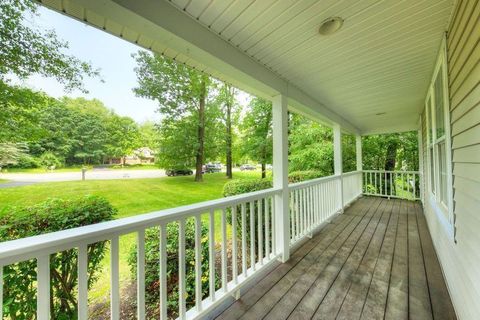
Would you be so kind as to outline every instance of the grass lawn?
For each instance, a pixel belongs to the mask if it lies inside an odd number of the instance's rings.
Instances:
[[[5,183],[9,181],[9,180],[4,179],[0,179],[0,184],[3,183]]]
[[[75,172],[80,172],[83,166],[75,166],[69,167],[59,168],[52,171],[41,168],[31,168],[27,169],[19,168],[15,168],[3,169],[3,173],[44,173]],[[144,165],[135,165],[120,167],[122,166],[113,166],[106,168],[113,170],[150,170],[155,169],[164,170],[159,168],[159,167],[155,165],[146,164]],[[91,166],[86,166],[89,171],[94,168]]]
[[[174,207],[221,198],[224,184],[228,181],[223,173],[204,174],[204,183],[194,183],[193,176],[177,177],[167,177],[152,179],[98,180],[66,182],[59,182],[45,183],[13,188],[0,189],[0,212],[6,207],[10,206],[35,204],[52,197],[61,198],[71,198],[89,194],[102,196],[109,200],[118,211],[116,218],[121,218]],[[129,234],[121,237],[120,242],[120,275],[122,283],[129,279],[130,273],[127,261],[128,255],[132,246],[136,241],[135,234]],[[103,262],[104,274],[89,292],[90,299],[97,302],[104,300],[109,294],[109,255]],[[241,178],[260,178],[260,171],[254,172],[234,172],[234,179]],[[220,231],[220,219],[216,219],[216,232]]]

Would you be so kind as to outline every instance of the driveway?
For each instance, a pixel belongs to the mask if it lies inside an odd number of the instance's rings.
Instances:
[[[82,179],[82,175],[81,170],[77,172],[25,173],[0,173],[0,179],[4,179],[9,180],[9,182],[0,184],[0,187],[11,187],[35,183],[70,181],[77,181]],[[103,180],[126,179],[140,179],[164,177],[165,175],[165,171],[159,169],[145,170],[97,169],[86,171],[86,180]]]

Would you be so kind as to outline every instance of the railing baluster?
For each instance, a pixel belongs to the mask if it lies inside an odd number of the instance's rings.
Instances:
[[[262,225],[263,217],[262,212],[263,210],[262,199],[257,200],[257,223],[258,243],[258,261],[262,266],[263,264],[263,230]]]
[[[308,207],[308,229],[310,234],[312,233],[313,219],[313,204],[312,193],[313,189],[312,187],[308,187],[307,191],[308,193],[308,203],[307,201]]]
[[[201,228],[202,224],[201,219],[201,215],[196,215],[195,218],[195,305],[198,312],[202,311],[202,299],[203,301],[202,292],[202,255],[201,248],[202,250],[201,235]]]
[[[265,256],[268,262],[269,259],[270,261],[270,213],[269,198],[265,198],[265,215],[264,213],[265,221]]]
[[[305,219],[305,215],[304,196],[304,188],[303,188],[299,190],[300,200],[300,213],[301,231],[301,235],[303,236],[305,232],[305,228],[306,224]]]
[[[120,317],[120,307],[119,302],[120,298],[119,278],[119,236],[114,236],[111,240],[110,262],[111,282],[111,290],[110,294],[111,298],[111,320],[118,320]]]
[[[78,320],[88,320],[88,246],[85,244],[81,244],[78,249],[78,264],[77,262],[78,274]]]
[[[246,234],[247,230],[246,221],[246,210],[245,203],[241,203],[241,209],[242,229],[242,272],[245,277],[247,276],[247,239]]]
[[[222,288],[224,292],[227,292],[227,243],[226,222],[226,208],[222,208],[221,213],[221,235],[222,239],[221,246],[221,263],[222,273],[221,277],[222,283]]]
[[[276,245],[276,211],[275,202],[273,197],[270,197],[271,204],[271,208],[272,214],[271,213],[272,229],[272,251],[275,256],[277,254]]]
[[[390,172],[390,196],[393,196],[393,172]]]
[[[209,294],[212,301],[215,301],[215,214],[214,209],[211,209],[209,213]]]
[[[179,319],[186,319],[186,283],[185,279],[186,275],[185,264],[186,264],[185,257],[185,220],[180,218],[179,222],[178,237],[179,237],[178,242],[178,262],[179,264],[178,269],[179,281],[178,279],[179,291]]]
[[[159,272],[160,288],[159,286],[160,296],[160,320],[167,320],[167,313],[168,309],[167,304],[167,255],[166,251],[167,237],[166,225],[161,223],[160,229],[159,260],[159,264],[160,268]]]
[[[295,234],[295,240],[296,238],[297,240],[300,235],[301,230],[300,232],[301,227],[300,222],[300,206],[298,196],[299,192],[298,189],[296,190],[294,190],[295,200],[295,224],[297,228],[296,227]]]
[[[255,255],[255,217],[254,212],[255,212],[254,208],[254,204],[255,200],[252,200],[250,203],[250,253],[250,257],[251,267],[254,272],[255,270],[255,260],[256,262]]]
[[[37,320],[50,320],[50,259],[49,255],[45,255],[37,258]]]
[[[238,282],[238,277],[237,279],[238,274],[237,265],[237,206],[235,205],[231,207],[232,213],[232,278],[234,283],[237,284]]]
[[[145,229],[140,229],[137,234],[137,316],[139,320],[145,320]]]
[[[294,191],[290,191],[289,193],[290,199],[290,211],[291,220],[290,218],[291,228],[291,241],[294,241],[296,237],[295,232],[296,225],[295,222],[295,212],[294,203],[295,205],[294,196]]]

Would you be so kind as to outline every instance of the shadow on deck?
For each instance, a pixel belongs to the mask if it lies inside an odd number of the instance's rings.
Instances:
[[[423,214],[421,204],[417,202],[370,197],[362,197],[296,251],[287,263],[279,265],[220,314],[217,319],[377,319],[455,319],[455,314],[432,243]]]

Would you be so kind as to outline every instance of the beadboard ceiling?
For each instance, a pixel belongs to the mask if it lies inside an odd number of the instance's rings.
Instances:
[[[442,39],[452,12],[454,0],[237,0],[173,0],[169,3],[198,24],[198,28],[205,29],[227,42],[237,50],[290,84],[298,88],[364,133],[376,133],[418,129],[418,121]],[[157,52],[165,54],[222,78],[222,74],[213,66],[203,65],[193,58],[172,49],[168,44],[156,41],[138,29],[127,28],[122,22],[106,16],[104,10],[89,9],[88,5],[94,0],[42,0],[44,5],[74,17]],[[326,36],[319,35],[318,29],[322,22],[332,16],[344,18],[343,27],[336,33]],[[125,5],[126,0],[112,0],[115,4]],[[109,1],[102,1],[105,6]]]

